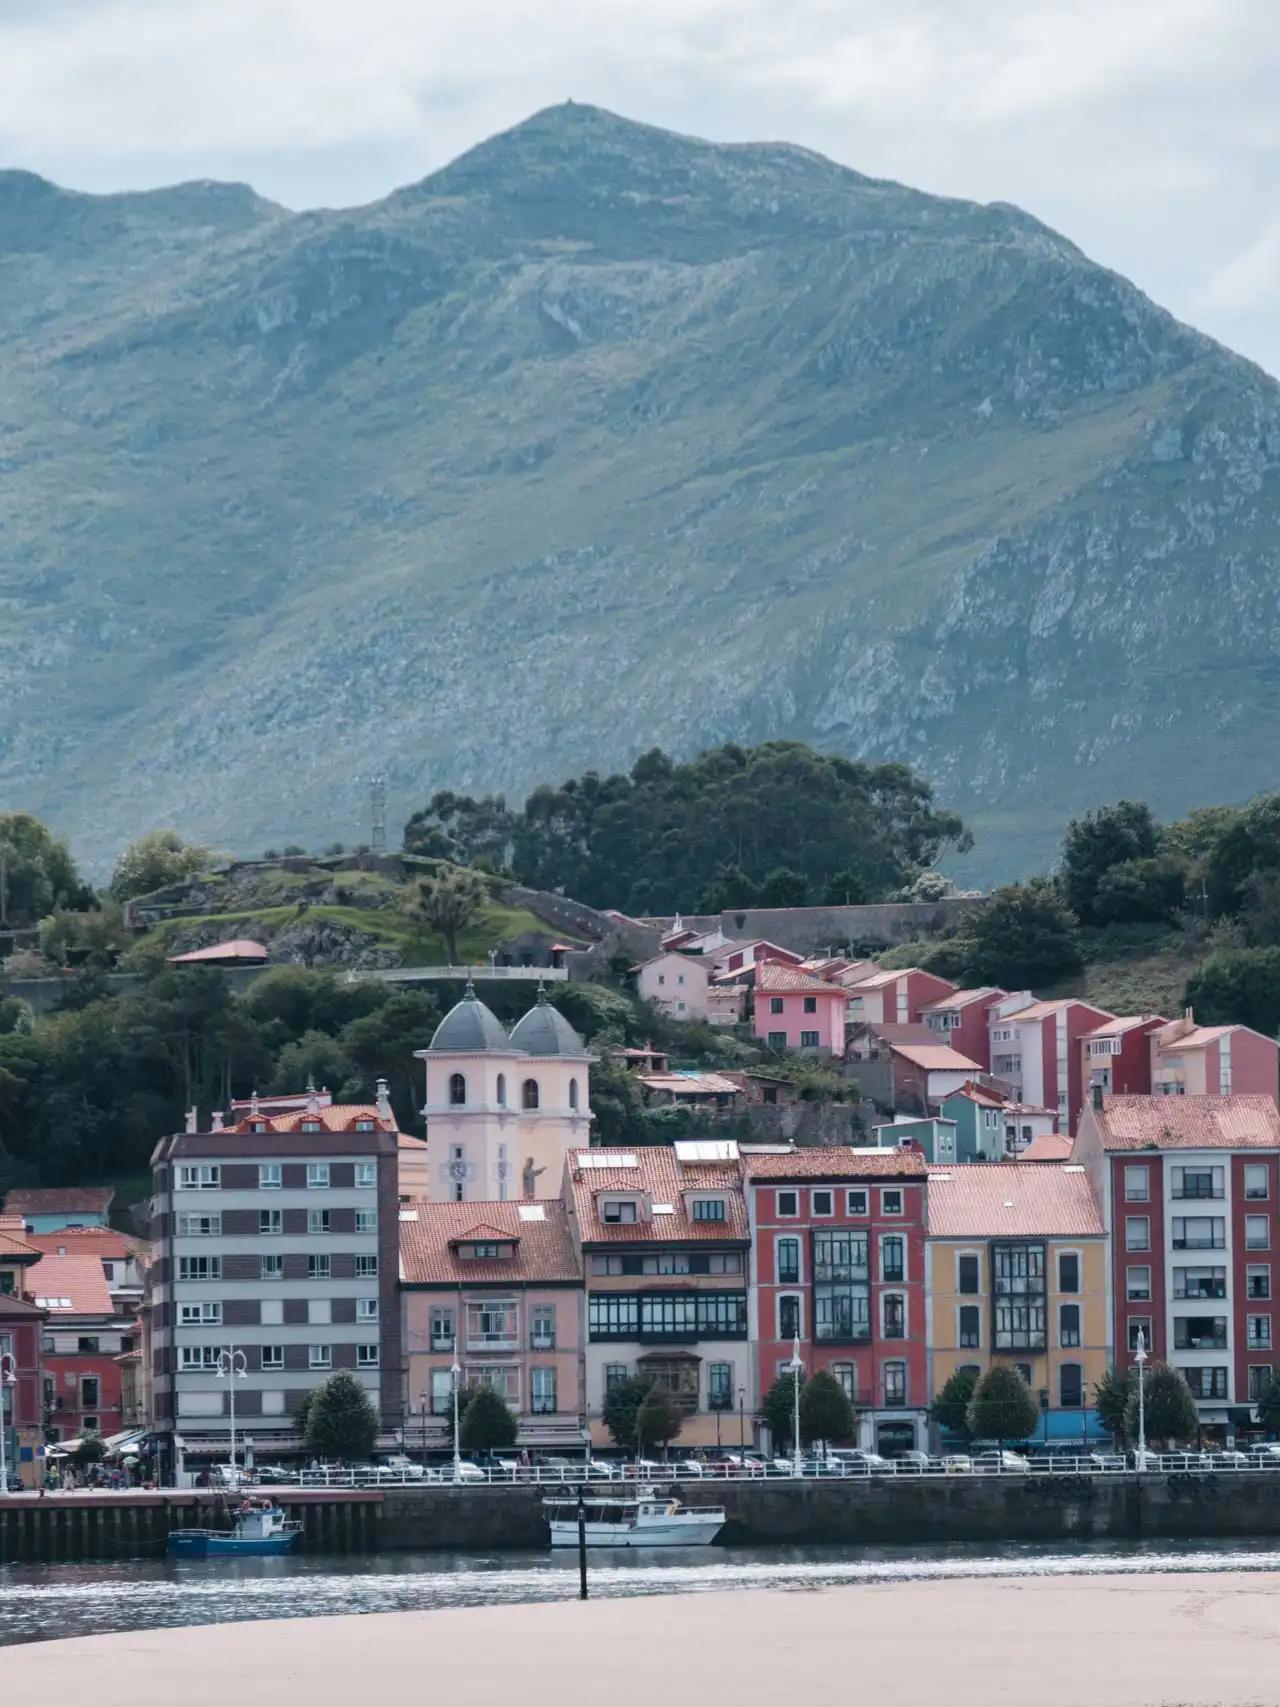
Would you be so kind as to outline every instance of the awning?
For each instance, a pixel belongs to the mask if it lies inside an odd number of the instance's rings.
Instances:
[[[148,1430],[144,1429],[134,1429],[121,1432],[104,1439],[104,1448],[107,1456],[137,1448],[146,1438]]]

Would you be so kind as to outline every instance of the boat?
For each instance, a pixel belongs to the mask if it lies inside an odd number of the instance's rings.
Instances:
[[[580,1500],[585,1511],[585,1540],[588,1547],[654,1547],[710,1545],[726,1523],[725,1508],[705,1506],[687,1508],[675,1497],[660,1496],[653,1487],[637,1487],[633,1494],[586,1493]],[[575,1547],[579,1545],[578,1497],[545,1499],[552,1547]]]
[[[286,1520],[282,1509],[270,1498],[246,1498],[233,1515],[231,1531],[197,1528],[171,1530],[168,1537],[168,1552],[175,1556],[202,1557],[228,1555],[250,1556],[286,1553],[296,1546],[304,1528],[300,1522]]]

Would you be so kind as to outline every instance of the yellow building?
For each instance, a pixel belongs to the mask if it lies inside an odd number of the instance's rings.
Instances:
[[[1082,1166],[1021,1163],[963,1165],[929,1174],[926,1261],[927,1326],[931,1392],[936,1395],[956,1369],[971,1368],[980,1374],[999,1362],[1018,1367],[1042,1410],[1036,1439],[1066,1441],[1105,1438],[1092,1406],[1094,1386],[1110,1364],[1106,1234],[1097,1202]]]

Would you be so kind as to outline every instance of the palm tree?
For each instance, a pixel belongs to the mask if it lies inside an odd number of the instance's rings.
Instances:
[[[473,870],[451,866],[445,868],[436,876],[419,880],[416,894],[408,905],[409,915],[438,931],[445,940],[450,964],[459,964],[458,933],[468,925],[485,903],[488,892],[482,879]]]

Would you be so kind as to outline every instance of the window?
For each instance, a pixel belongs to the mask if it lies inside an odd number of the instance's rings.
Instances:
[[[1250,1350],[1270,1349],[1272,1342],[1271,1319],[1269,1315],[1250,1315],[1247,1319],[1247,1345]]]
[[[607,1199],[602,1202],[601,1219],[607,1224],[634,1224],[637,1220],[637,1207],[635,1201],[627,1200]]]
[[[450,1075],[448,1087],[450,1105],[456,1106],[465,1104],[467,1096],[466,1078],[463,1074],[456,1072]]]
[[[961,1348],[978,1349],[981,1344],[981,1312],[979,1307],[975,1305],[959,1306],[958,1315],[958,1342]]]
[[[262,1345],[261,1350],[261,1368],[265,1370],[280,1370],[284,1368],[284,1349],[282,1345]]]
[[[781,1015],[784,1011],[784,1003],[782,997],[771,997],[770,1002],[769,1011],[771,1015]]]
[[[282,1211],[275,1209],[259,1210],[259,1235],[278,1235],[282,1233],[283,1227],[283,1220]]]
[[[280,1189],[282,1185],[282,1166],[278,1163],[266,1163],[258,1165],[258,1189]]]
[[[530,1345],[532,1350],[552,1350],[555,1346],[555,1305],[538,1305],[531,1308],[530,1317]]]
[[[310,1297],[306,1300],[308,1324],[327,1325],[332,1324],[332,1303],[329,1298]]]
[[[77,1343],[77,1353],[82,1354],[97,1354],[100,1349],[99,1336],[79,1336]]]
[[[713,1362],[708,1365],[708,1380],[707,1393],[708,1409],[712,1411],[727,1411],[733,1409],[733,1366],[726,1362]]]
[[[1125,1218],[1125,1246],[1128,1251],[1146,1251],[1150,1249],[1150,1219],[1145,1216],[1131,1216]]]
[[[367,1323],[378,1321],[379,1313],[379,1301],[375,1298],[359,1298],[357,1302],[356,1317],[358,1322]]]
[[[358,1344],[356,1350],[356,1359],[357,1367],[366,1369],[377,1368],[379,1361],[379,1346],[375,1344]]]
[[[1141,1333],[1144,1346],[1150,1351],[1152,1347],[1151,1318],[1129,1318],[1127,1325],[1127,1342],[1129,1351],[1134,1353],[1138,1348],[1138,1338]]]
[[[856,1365],[846,1362],[838,1362],[831,1365],[831,1373],[833,1377],[843,1390],[847,1399],[853,1404],[856,1400],[857,1395],[856,1376]]]
[[[1059,1375],[1059,1403],[1063,1409],[1080,1409],[1083,1404],[1083,1370],[1081,1365],[1076,1363],[1065,1363],[1060,1366]]]
[[[1042,1244],[995,1242],[991,1248],[992,1280],[992,1302],[994,1326],[993,1347],[996,1351],[1036,1351],[1045,1348],[1045,1250]]]
[[[1015,1366],[1024,1383],[1030,1388],[1032,1380],[1032,1368],[1030,1364],[1019,1362]]]
[[[355,1270],[356,1278],[376,1278],[378,1274],[378,1257],[373,1254],[357,1254],[355,1260]]]
[[[433,1306],[430,1311],[429,1326],[429,1345],[432,1352],[451,1352],[455,1349],[454,1312],[452,1308],[443,1306]]]
[[[192,1189],[220,1189],[220,1165],[183,1165],[178,1168],[178,1188],[183,1190]]]
[[[778,1303],[778,1335],[781,1340],[792,1341],[801,1334],[801,1301],[799,1296],[791,1294],[780,1296]]]
[[[309,1349],[309,1367],[313,1369],[327,1369],[331,1367],[331,1347],[326,1344],[310,1344]]]
[[[883,1339],[898,1339],[906,1337],[907,1310],[905,1298],[900,1294],[882,1294]]]
[[[308,1209],[307,1214],[307,1229],[309,1235],[328,1235],[331,1230],[331,1212],[327,1209]]]
[[[779,1218],[788,1218],[798,1216],[798,1193],[794,1191],[778,1191],[777,1196],[777,1214]]]
[[[1246,1269],[1246,1297],[1252,1300],[1266,1300],[1271,1298],[1270,1277],[1270,1265],[1249,1265]]]
[[[726,1218],[726,1204],[723,1198],[696,1199],[693,1204],[693,1221],[698,1222],[724,1222]]]
[[[1145,1202],[1149,1200],[1149,1168],[1145,1166],[1126,1166],[1124,1170],[1124,1197],[1126,1202]]]
[[[259,1303],[259,1320],[262,1325],[282,1325],[284,1317],[284,1301],[280,1298],[262,1298]]]
[[[314,1118],[303,1120],[300,1124],[299,1130],[305,1133],[317,1133],[322,1130],[322,1123]]]
[[[517,1350],[519,1346],[518,1308],[513,1298],[469,1302],[467,1306],[467,1345],[473,1349],[484,1348]]]
[[[846,1197],[846,1214],[850,1217],[858,1217],[865,1216],[868,1212],[868,1192],[864,1189],[848,1190]]]
[[[782,1237],[777,1240],[776,1248],[777,1270],[777,1281],[782,1284],[798,1284],[800,1279],[800,1240],[793,1237]]]
[[[182,1257],[178,1258],[179,1280],[191,1282],[214,1281],[221,1279],[221,1258],[216,1256],[210,1257]]]
[[[430,1403],[431,1414],[439,1416],[451,1413],[453,1398],[453,1379],[451,1371],[447,1369],[436,1369],[431,1372]]]
[[[800,1048],[805,1049],[817,1049],[819,1045],[819,1033],[816,1031],[802,1030],[800,1034]]]
[[[80,1387],[80,1404],[82,1409],[97,1409],[100,1403],[99,1378],[88,1376],[81,1378]]]
[[[533,1414],[550,1414],[556,1412],[556,1371],[554,1367],[540,1367],[536,1366],[530,1369],[530,1407]]]
[[[870,1294],[868,1260],[868,1235],[863,1232],[834,1230],[814,1234],[812,1251],[814,1288],[814,1338],[829,1343],[860,1343],[870,1339]]]
[[[328,1164],[322,1163],[311,1163],[307,1165],[306,1181],[308,1189],[327,1189],[330,1184],[330,1169]]]
[[[307,1257],[308,1280],[331,1279],[331,1259],[328,1253],[320,1255],[312,1255]]]
[[[178,1213],[175,1219],[175,1232],[177,1237],[201,1237],[220,1236],[222,1218],[220,1213],[204,1214]]]
[[[676,1409],[684,1415],[694,1414],[698,1408],[699,1382],[697,1365],[689,1362],[648,1358],[641,1363],[641,1371],[669,1393]]]
[[[222,1318],[221,1303],[214,1301],[193,1303],[184,1303],[179,1305],[179,1326],[220,1325]],[[81,1350],[89,1349],[97,1350],[96,1340],[90,1349],[81,1343]]]
[[[530,1078],[524,1081],[522,1087],[522,1105],[525,1110],[537,1110],[539,1106],[539,1086],[535,1079]]]
[[[1126,1270],[1126,1284],[1125,1296],[1128,1301],[1150,1302],[1151,1298],[1151,1270],[1149,1266],[1129,1266]]]
[[[1247,1249],[1269,1249],[1269,1235],[1268,1218],[1264,1215],[1246,1215],[1245,1220],[1245,1244]]]
[[[376,1129],[374,1121],[367,1118],[358,1118],[354,1124],[354,1130],[358,1132],[370,1132]]]
[[[767,1035],[767,1045],[771,1050],[780,1051],[785,1050],[787,1043],[787,1037],[785,1031],[771,1031]]]
[[[816,996],[803,996],[803,1012],[806,1014],[817,1014],[817,1000]]]
[[[743,1293],[692,1293],[683,1291],[654,1293],[634,1292],[617,1294],[597,1293],[588,1298],[588,1324],[592,1341],[615,1339],[672,1340],[691,1342],[701,1338],[744,1338],[746,1329],[746,1301]]]
[[[355,1187],[364,1189],[376,1187],[377,1179],[377,1163],[368,1161],[355,1163],[354,1182]]]
[[[882,1238],[880,1243],[881,1259],[881,1281],[886,1282],[902,1282],[905,1278],[904,1239],[897,1235],[889,1235]]]
[[[957,1292],[962,1295],[976,1295],[979,1291],[979,1256],[965,1253],[958,1256],[956,1260],[957,1284]]]
[[[1171,1170],[1171,1197],[1175,1199],[1221,1199],[1224,1193],[1224,1169],[1220,1166],[1191,1168],[1174,1165]]]
[[[1059,1345],[1064,1348],[1078,1348],[1081,1344],[1081,1317],[1080,1306],[1076,1304],[1061,1304],[1059,1308]]]
[[[886,1407],[896,1407],[905,1406],[907,1399],[907,1367],[905,1362],[890,1362],[883,1365],[884,1389],[884,1403]]]
[[[377,1232],[377,1211],[373,1209],[357,1209],[355,1213],[355,1231],[359,1234],[373,1234]]]
[[[572,1078],[569,1083],[568,1096],[569,1107],[571,1111],[576,1111],[579,1106],[579,1088],[577,1078]]]
[[[499,1107],[505,1107],[507,1102],[505,1073],[498,1073],[496,1080],[496,1102]]]
[[[1063,1293],[1078,1293],[1080,1289],[1080,1263],[1078,1254],[1073,1252],[1063,1252],[1058,1255],[1058,1290]]]
[[[283,1257],[279,1255],[268,1255],[261,1258],[261,1279],[266,1280],[283,1279]]]
[[[1266,1200],[1269,1194],[1268,1179],[1268,1170],[1266,1164],[1246,1164],[1244,1168],[1244,1196],[1246,1200]]]
[[[609,1363],[604,1366],[604,1383],[606,1395],[627,1382],[630,1377],[629,1367],[623,1363]]]
[[[1202,1400],[1225,1400],[1227,1396],[1227,1371],[1225,1367],[1186,1367],[1182,1372],[1194,1398]]]
[[[1196,1299],[1222,1299],[1226,1297],[1226,1269],[1221,1267],[1180,1267],[1173,1270],[1173,1294],[1175,1298]]]
[[[886,1216],[901,1216],[903,1212],[903,1194],[901,1189],[886,1190],[881,1191],[881,1213]]]
[[[218,1346],[180,1346],[179,1351],[179,1371],[211,1371],[216,1369],[219,1350]]]
[[[1248,1366],[1248,1396],[1251,1403],[1257,1403],[1266,1395],[1272,1384],[1273,1373],[1270,1365],[1263,1364]]]

